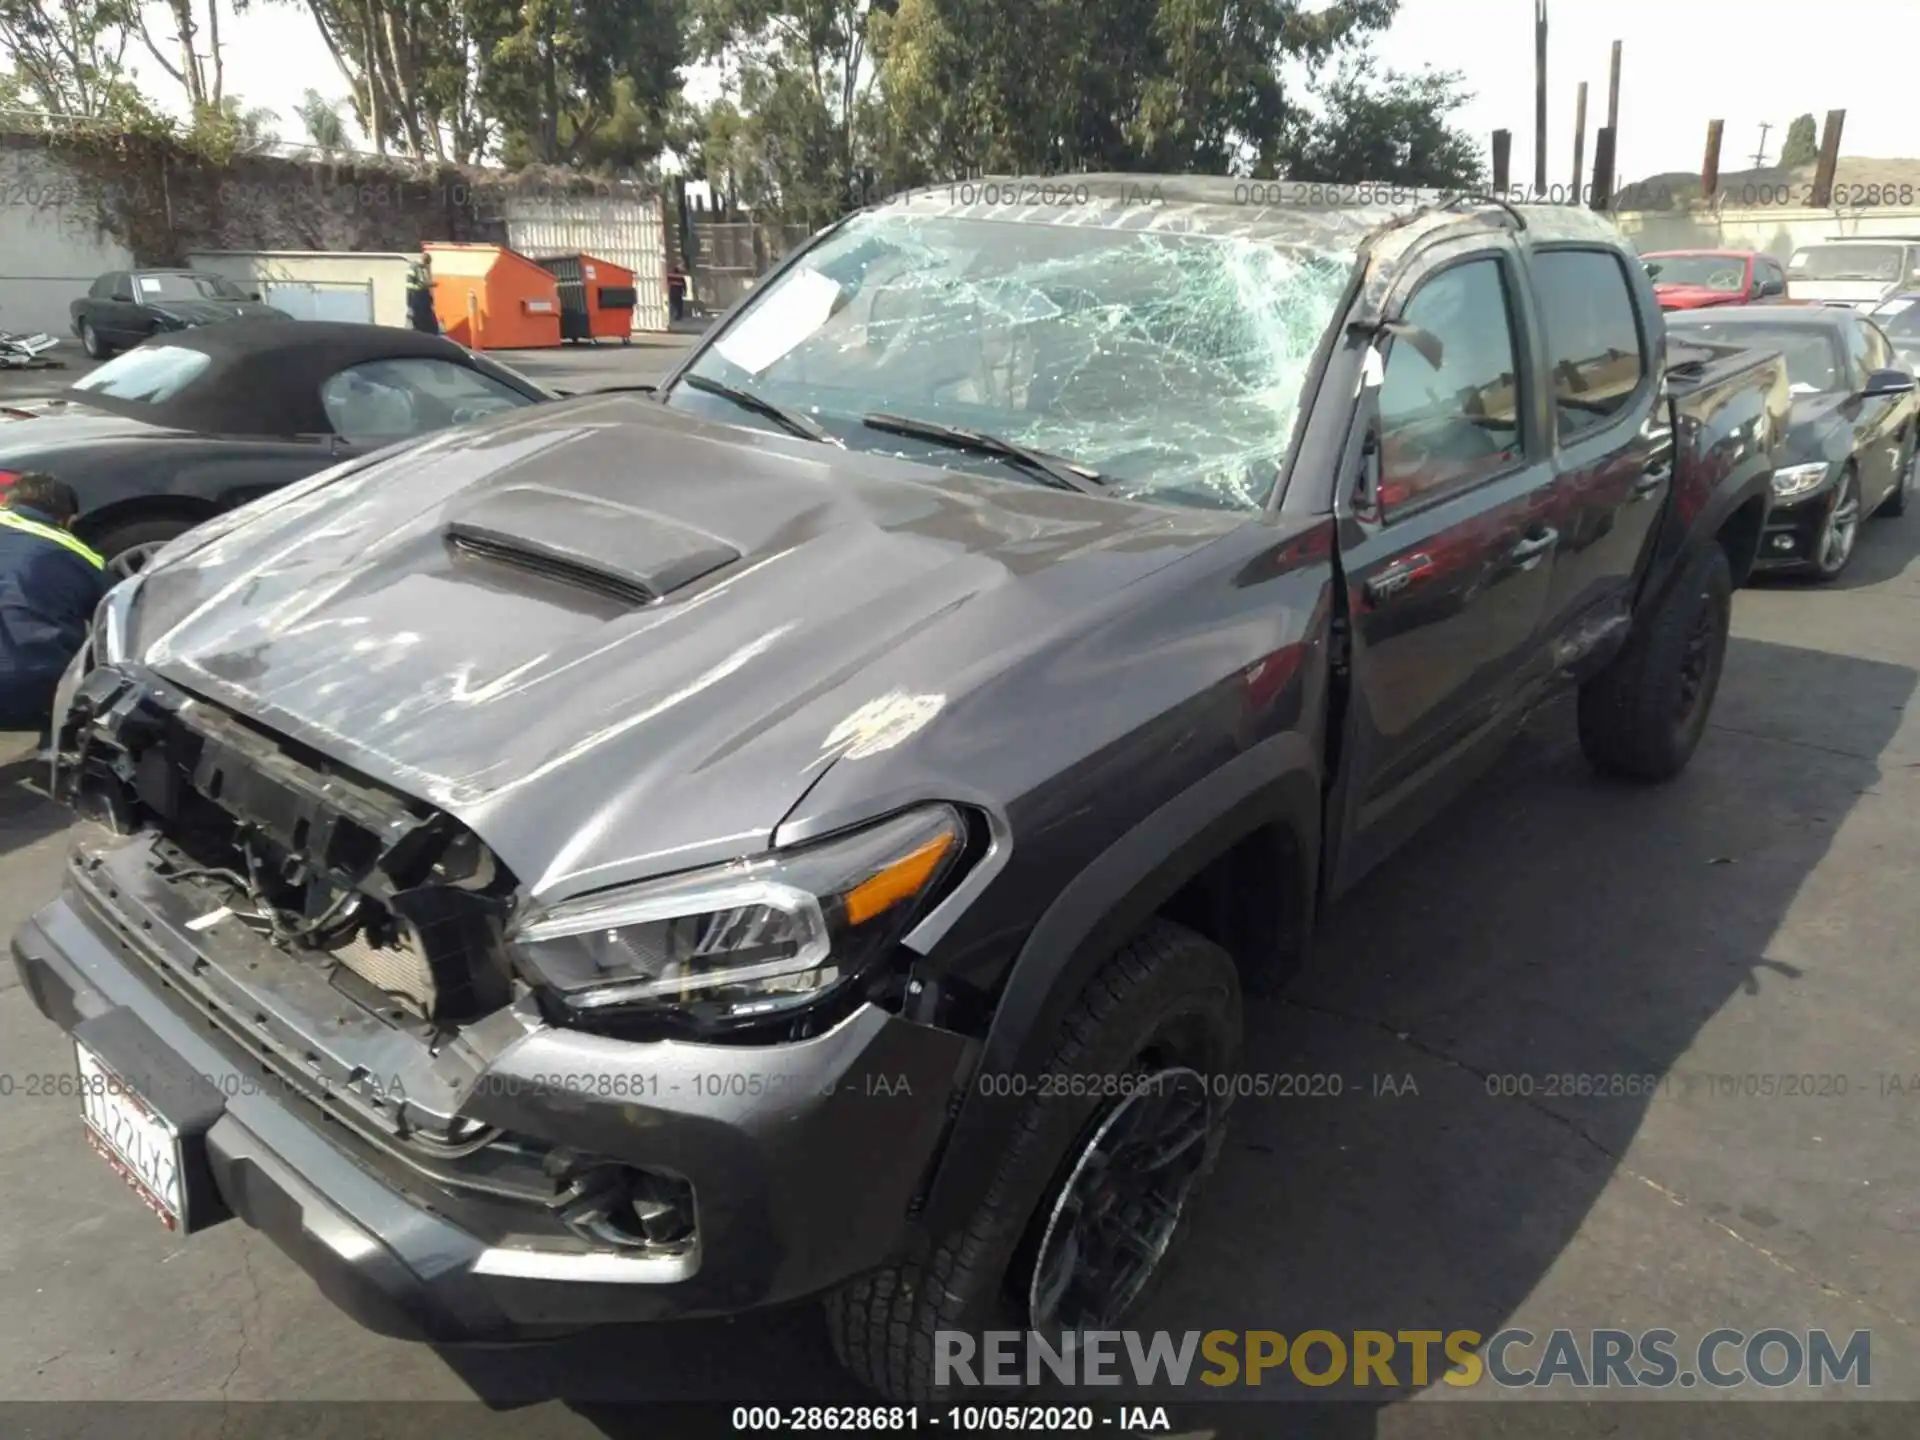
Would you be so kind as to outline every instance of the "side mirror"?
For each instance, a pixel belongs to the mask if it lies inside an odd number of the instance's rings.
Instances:
[[[1418,326],[1399,321],[1382,322],[1381,328],[1386,334],[1409,345],[1436,371],[1442,367],[1444,356],[1444,346],[1439,337],[1430,331]]]
[[[1916,377],[1907,371],[1896,369],[1873,371],[1868,375],[1863,395],[1868,397],[1887,396],[1909,393],[1916,388]]]
[[[257,290],[249,293],[249,298],[251,301],[258,302],[262,301],[262,294]]]

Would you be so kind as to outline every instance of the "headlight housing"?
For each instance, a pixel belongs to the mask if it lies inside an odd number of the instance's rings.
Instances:
[[[966,851],[967,822],[953,806],[932,804],[835,837],[769,855],[557,904],[521,918],[507,938],[524,972],[543,982],[562,1007],[578,1016],[671,1012],[709,1023],[760,1019],[814,1004],[865,975],[943,890]]]
[[[1797,499],[1818,489],[1827,479],[1832,467],[1827,461],[1787,466],[1776,470],[1772,477],[1772,488],[1775,499]]]
[[[132,611],[141,577],[137,574],[116,584],[102,599],[96,609],[92,624],[90,640],[93,665],[116,663],[126,657],[130,644]]]

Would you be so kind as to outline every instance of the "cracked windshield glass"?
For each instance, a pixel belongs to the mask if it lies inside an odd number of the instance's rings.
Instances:
[[[1230,509],[1258,508],[1268,496],[1289,443],[1305,374],[1344,288],[1354,257],[1229,236],[1071,224],[881,214],[852,222],[775,281],[690,372],[816,418],[847,445],[1014,477],[992,459],[864,428],[861,417],[877,412],[995,435],[1098,473],[1115,496]],[[672,403],[739,423],[767,423],[724,398],[676,385]]]

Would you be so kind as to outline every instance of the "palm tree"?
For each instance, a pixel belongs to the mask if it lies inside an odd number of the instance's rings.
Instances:
[[[347,135],[343,113],[345,101],[328,99],[312,88],[307,89],[302,100],[294,109],[294,113],[303,126],[312,144],[324,152],[330,153],[347,148]]]

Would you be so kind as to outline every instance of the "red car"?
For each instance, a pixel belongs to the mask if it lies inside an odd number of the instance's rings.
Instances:
[[[1648,253],[1641,257],[1651,273],[1658,302],[1662,311],[1685,310],[1774,299],[1785,295],[1785,273],[1780,263],[1768,255],[1747,251],[1723,250],[1678,250]]]

